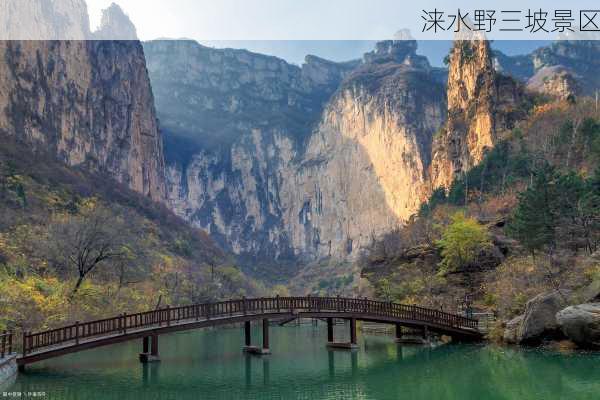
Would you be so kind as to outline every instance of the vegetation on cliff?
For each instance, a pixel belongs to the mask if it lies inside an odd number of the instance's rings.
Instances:
[[[33,153],[22,145],[4,137],[0,153],[0,294],[0,329],[40,329],[75,321],[172,305],[257,294],[264,290],[262,286],[244,276],[213,243],[205,233],[190,227],[165,208],[107,178],[64,166],[49,155]]]
[[[502,133],[496,146],[487,152],[480,163],[456,178],[449,189],[437,189],[407,225],[377,242],[362,260],[363,275],[371,281],[378,297],[404,302],[411,302],[457,309],[474,299],[475,307],[496,312],[500,317],[507,318],[523,312],[527,300],[544,291],[569,288],[575,293],[600,278],[600,260],[598,256],[600,236],[600,116],[592,99],[581,98],[577,100],[548,100],[532,109],[527,117],[517,123],[514,129]],[[462,237],[463,241],[471,236],[458,234],[465,229],[466,220],[472,233],[480,232],[482,240],[471,240],[471,257],[449,257],[448,245],[459,247],[460,240],[450,241],[450,237]]]

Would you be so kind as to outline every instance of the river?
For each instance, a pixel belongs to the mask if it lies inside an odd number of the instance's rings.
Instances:
[[[160,363],[141,365],[137,359],[142,344],[136,341],[66,356],[29,367],[6,391],[41,395],[46,399],[101,400],[158,399],[284,399],[390,399],[509,400],[600,399],[600,353],[563,353],[532,349],[528,350],[480,345],[446,345],[437,347],[403,346],[395,344],[390,336],[359,335],[359,351],[328,351],[325,346],[327,334],[325,324],[315,327],[311,325],[279,327],[271,327],[270,339],[272,355],[261,357],[242,354],[243,332],[241,328],[202,330],[160,337]],[[336,339],[340,340],[347,336],[347,328],[336,326]],[[257,325],[253,331],[253,343],[260,344],[260,331]]]

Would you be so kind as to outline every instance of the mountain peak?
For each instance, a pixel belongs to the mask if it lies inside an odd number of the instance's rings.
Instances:
[[[127,15],[121,8],[120,6],[113,2],[107,9],[103,10],[101,22],[99,29],[94,33],[94,37],[101,40],[138,40],[136,28]]]
[[[364,62],[367,64],[382,64],[390,62],[418,67],[428,68],[430,66],[428,61],[425,57],[417,55],[417,50],[418,46],[417,41],[413,39],[408,30],[404,30],[397,33],[394,40],[388,40],[377,42],[374,50],[364,55]]]
[[[86,2],[82,0],[5,0],[0,3],[0,35],[3,40],[86,40],[89,36],[89,20]]]

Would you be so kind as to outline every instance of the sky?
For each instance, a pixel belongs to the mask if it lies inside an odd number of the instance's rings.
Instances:
[[[553,18],[555,9],[570,9],[578,22],[580,9],[599,9],[598,0],[526,0],[422,0],[416,1],[398,0],[174,0],[114,0],[121,6],[134,22],[142,39],[150,39],[158,37],[188,37],[200,40],[377,40],[392,37],[396,31],[407,27],[417,39],[453,39],[453,31],[435,33],[431,31],[422,32],[424,25],[424,10],[431,11],[437,9],[444,12],[446,23],[460,9],[463,14],[470,12],[470,18],[474,17],[474,10],[481,9],[495,11],[497,20],[501,19],[500,13],[505,10],[521,10],[523,22],[528,10],[542,9],[550,14],[547,19]],[[486,35],[492,39],[515,39],[538,40],[556,37],[556,33],[503,33],[495,31]],[[113,0],[87,0],[93,24],[100,20],[100,9],[108,7]]]
[[[515,0],[459,0],[421,0],[417,2],[401,0],[167,0],[87,0],[92,28],[100,23],[101,11],[115,1],[125,11],[136,26],[140,39],[145,40],[160,38],[190,38],[215,47],[235,47],[278,56],[297,64],[301,63],[305,55],[310,53],[336,61],[342,61],[357,58],[373,47],[374,40],[391,39],[400,28],[409,28],[412,34],[419,39],[440,39],[439,44],[433,41],[421,43],[420,53],[429,56],[433,65],[440,65],[449,45],[447,41],[454,37],[452,32],[421,37],[423,9],[442,9],[449,13],[461,6],[462,10],[493,9],[497,12],[510,9],[525,10],[524,2]],[[577,0],[567,3],[554,0],[528,0],[526,8],[542,8],[552,14],[552,8],[569,8],[578,14],[578,9],[593,8],[598,9],[597,1]],[[520,34],[519,39],[528,39],[502,47],[501,41],[496,46],[510,54],[523,54],[539,47],[542,39],[539,35]]]

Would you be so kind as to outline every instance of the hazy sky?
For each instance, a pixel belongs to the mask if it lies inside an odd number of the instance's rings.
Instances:
[[[363,40],[375,40],[389,38],[400,28],[409,28],[418,39],[453,39],[452,30],[445,34],[429,32],[423,34],[423,10],[431,11],[435,8],[445,12],[446,18],[460,9],[464,12],[471,12],[471,18],[475,9],[496,10],[496,19],[501,20],[501,10],[519,10],[523,12],[521,18],[524,22],[527,11],[541,8],[549,13],[548,20],[553,17],[554,9],[570,9],[578,20],[580,9],[599,9],[598,0],[526,0],[421,0],[417,1],[399,0],[115,0],[129,15],[135,24],[142,40],[160,37],[188,37],[200,40]],[[550,39],[541,31],[535,34],[527,33],[507,33],[493,32],[488,35],[491,39],[519,39],[535,40]],[[87,0],[93,24],[99,22],[100,9],[108,7],[113,0]]]
[[[236,47],[278,56],[295,63],[301,63],[304,57],[308,53],[339,61],[357,58],[373,47],[373,41],[392,38],[395,32],[402,28],[410,28],[414,36],[422,30],[421,9],[441,8],[448,13],[460,6],[464,11],[482,8],[500,10],[535,8],[543,8],[551,13],[553,8],[569,8],[573,10],[598,7],[597,0],[579,0],[566,3],[555,0],[528,0],[526,5],[520,0],[485,1],[477,0],[421,0],[417,2],[402,0],[139,0],[87,0],[92,27],[99,23],[102,9],[106,8],[114,1],[122,7],[136,26],[140,39],[145,40],[160,38],[192,38],[202,43],[219,47]],[[420,45],[420,53],[428,56],[434,65],[439,65],[449,46],[448,42],[425,42]],[[495,45],[510,54],[522,54],[540,46],[540,37],[521,34],[523,38],[531,40],[506,46],[501,43]],[[450,34],[445,39],[453,38]]]

